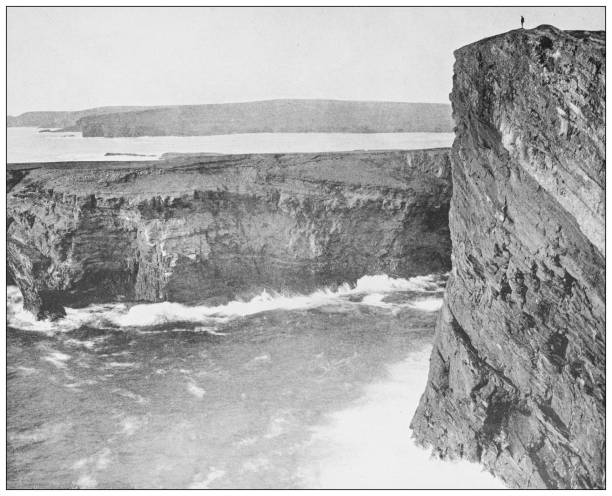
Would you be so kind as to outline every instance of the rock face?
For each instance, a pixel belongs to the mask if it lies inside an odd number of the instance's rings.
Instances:
[[[244,296],[267,287],[276,290],[306,290],[322,285],[354,280],[366,274],[383,273],[403,277],[450,270],[450,239],[448,229],[448,210],[451,193],[449,149],[417,151],[350,152],[317,154],[187,156],[171,155],[165,160],[145,162],[70,163],[9,165],[8,182],[8,270],[23,293],[25,306],[40,318],[62,316],[64,307],[117,300],[198,302]]]
[[[605,264],[604,244],[605,128],[605,34],[601,32],[564,32],[547,25],[531,30],[516,30],[456,50],[454,85],[451,97],[457,130],[452,152],[453,190],[450,213],[453,269],[437,328],[427,387],[412,423],[416,439],[443,457],[463,457],[481,463],[513,488],[600,488],[605,486]]]

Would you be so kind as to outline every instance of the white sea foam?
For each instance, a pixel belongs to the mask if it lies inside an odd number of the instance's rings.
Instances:
[[[241,469],[245,472],[259,472],[268,469],[271,465],[269,458],[263,455],[260,455],[247,460],[243,464]]]
[[[135,433],[147,423],[146,417],[129,416],[124,418],[120,421],[121,433],[127,436],[131,436]]]
[[[271,439],[276,438],[286,433],[287,429],[291,424],[293,415],[291,411],[289,410],[277,413],[270,421],[266,432],[263,437],[266,439]]]
[[[111,459],[111,450],[108,448],[104,448],[97,456],[95,464],[95,468],[98,470],[103,470],[107,468],[110,463]]]
[[[115,361],[106,363],[106,368],[133,368],[139,365],[133,362],[113,362]]]
[[[258,362],[270,362],[271,358],[269,354],[262,354],[264,355],[256,356],[253,360],[253,361]]]
[[[43,357],[43,360],[50,362],[58,368],[65,368],[66,366],[65,362],[71,358],[70,356],[60,352],[56,351],[52,351],[48,356]]]
[[[35,443],[48,442],[46,441],[54,442],[60,440],[65,434],[71,430],[71,426],[69,423],[62,422],[58,423],[44,424],[38,427],[15,432],[9,429],[7,432],[7,438],[9,442],[20,447]]]
[[[350,286],[344,284],[343,288],[349,288],[348,293],[359,293],[364,292],[368,293],[379,292],[385,293],[399,291],[417,291],[421,292],[440,291],[441,289],[436,277],[432,275],[421,276],[417,276],[407,279],[390,277],[384,273],[377,275],[367,275],[360,278],[356,283],[354,288],[350,289]]]
[[[443,288],[437,276],[418,276],[408,279],[390,277],[384,274],[363,276],[354,285],[344,284],[335,289],[326,288],[315,291],[307,295],[293,294],[283,294],[265,291],[247,301],[235,300],[223,305],[213,306],[190,306],[179,303],[168,302],[134,305],[130,307],[123,303],[103,305],[93,305],[80,309],[66,308],[66,317],[55,322],[45,321],[36,321],[32,314],[23,310],[23,301],[16,286],[9,287],[8,304],[9,308],[8,315],[10,325],[22,329],[52,333],[73,330],[85,325],[94,326],[112,325],[122,327],[144,327],[182,322],[197,323],[207,323],[211,325],[196,327],[190,330],[222,335],[213,331],[214,325],[222,324],[234,318],[247,316],[274,310],[304,310],[342,304],[346,306],[358,304],[387,308],[399,307],[399,305],[384,302],[385,295],[396,292],[439,293]],[[415,303],[415,308],[433,312],[433,304],[419,306]],[[348,301],[348,297],[363,295],[361,302]]]
[[[64,384],[65,387],[74,390],[81,391],[81,387],[83,386],[94,385],[98,383],[98,381],[93,379],[84,379],[86,380],[82,380],[71,383]],[[65,374],[65,376],[69,376],[71,377],[67,377],[68,379],[73,380],[74,378],[69,375],[71,374]]]
[[[412,308],[428,312],[435,312],[441,309],[443,302],[443,298],[430,297],[426,298],[421,298],[407,304],[409,306]]]
[[[79,388],[81,384],[79,383],[72,383],[70,384],[65,384],[64,387],[74,391],[78,392],[82,391]]]
[[[404,291],[427,292],[438,292],[442,289],[434,276],[418,276],[410,279],[394,278],[384,275],[365,276],[359,279],[354,286],[345,283],[335,290],[327,288],[316,291],[308,295],[286,295],[265,291],[248,301],[233,301],[228,304],[210,307],[206,306],[188,306],[178,303],[167,302],[132,306],[126,313],[117,313],[109,316],[115,324],[121,326],[146,326],[157,325],[173,322],[200,322],[208,320],[225,320],[237,317],[242,317],[272,310],[293,310],[310,309],[341,302],[348,296],[365,294],[361,304],[380,306],[385,306],[381,300],[387,293]]]
[[[15,368],[23,373],[23,375],[30,375],[38,372],[36,368],[23,366],[19,366]]]
[[[98,346],[108,339],[109,335],[100,336],[92,339],[87,340],[69,339],[65,340],[64,343],[69,346],[79,348],[85,348],[91,350]]]
[[[203,473],[199,473],[194,479],[194,481],[189,485],[188,489],[207,489],[212,482],[216,480],[225,476],[225,471],[214,467],[210,467],[210,471],[205,475]]]
[[[98,483],[93,476],[92,476],[88,474],[84,474],[79,477],[79,478],[76,483],[77,487],[80,489],[93,489],[97,487]]]
[[[95,473],[101,471],[106,470],[111,462],[112,454],[110,448],[106,447],[99,452],[89,457],[78,460],[72,466],[73,470],[83,472],[78,479],[76,483],[77,487],[81,489],[93,489],[97,487],[98,483],[95,477]]]
[[[216,336],[225,336],[229,334],[227,333],[219,332],[214,330],[210,328],[201,327],[197,327],[193,329],[195,330],[194,331],[207,333],[208,334]]]
[[[383,301],[386,295],[382,293],[373,293],[365,296],[361,301],[362,304],[370,306],[374,306],[384,308],[388,308],[392,306],[392,304]]]
[[[143,404],[149,403],[148,399],[138,394],[137,394],[125,389],[120,389],[118,388],[113,390],[113,392],[121,396],[134,400],[136,403]]]
[[[204,397],[205,393],[206,393],[205,390],[193,383],[188,383],[187,385],[187,389],[189,393],[200,399]]]
[[[7,286],[7,319],[9,325],[23,330],[40,332],[51,335],[57,332],[74,330],[86,325],[94,327],[108,322],[107,316],[117,312],[126,311],[128,307],[124,304],[90,305],[84,308],[76,309],[66,307],[66,317],[55,321],[45,320],[36,320],[35,315],[23,309],[23,299],[20,291],[17,286]],[[103,340],[104,338],[96,338],[96,340]]]
[[[424,350],[412,354],[404,361],[389,367],[387,379],[368,386],[359,401],[346,409],[336,412],[328,417],[327,421],[312,429],[312,442],[307,449],[306,463],[299,469],[304,488],[412,488],[416,489],[437,488],[504,488],[501,482],[482,470],[481,466],[466,462],[452,462],[432,459],[428,450],[418,447],[412,440],[409,424],[427,380],[428,362],[432,347],[428,347]]]

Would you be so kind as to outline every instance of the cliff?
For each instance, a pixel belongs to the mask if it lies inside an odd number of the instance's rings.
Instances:
[[[134,301],[174,301],[192,303],[245,296],[265,289],[305,291],[323,285],[356,280],[365,274],[383,273],[403,277],[450,270],[450,242],[447,219],[451,190],[449,152],[446,148],[420,151],[349,152],[316,154],[206,155],[170,155],[162,161],[25,164],[9,164],[7,190],[7,253],[9,272],[22,291],[26,307],[40,318],[62,316],[65,307],[124,299]]]
[[[80,119],[77,123],[85,137],[155,136],[166,135],[184,136],[195,135],[211,135],[241,133],[314,132],[362,133],[407,132],[450,132],[452,128],[450,105],[443,104],[342,101],[326,100],[272,100],[255,102],[166,107],[135,112],[96,115]]]
[[[127,112],[137,110],[143,110],[152,107],[120,106],[112,106],[110,107],[101,107],[76,111],[38,111],[28,112],[15,116],[7,116],[7,127],[30,127],[53,128],[64,128],[64,130],[81,130],[77,126],[77,121],[84,117],[92,115],[103,115],[109,113],[114,113]]]
[[[443,457],[461,457],[480,462],[513,488],[600,488],[605,486],[605,268],[604,240],[605,200],[605,34],[601,32],[564,32],[547,25],[531,30],[516,30],[463,47],[455,52],[454,83],[451,99],[457,129],[452,151],[453,194],[450,211],[453,268],[436,331],[427,387],[411,425],[417,440]]]
[[[102,107],[72,112],[29,112],[16,116],[7,116],[7,127],[25,126],[51,128],[60,128],[64,131],[82,131],[84,137],[123,137],[171,135],[178,136],[213,135],[242,133],[307,132],[379,133],[388,132],[451,132],[453,127],[450,106],[446,104],[320,100],[271,100],[253,102],[199,105],[136,107]]]

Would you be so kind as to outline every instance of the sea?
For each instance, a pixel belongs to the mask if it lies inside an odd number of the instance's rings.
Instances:
[[[264,292],[249,300],[236,300],[220,306],[187,306],[175,303],[140,304],[126,302],[67,309],[66,317],[58,321],[37,321],[24,308],[19,288],[7,286],[7,488],[188,488],[199,489],[232,488],[502,488],[502,483],[474,463],[438,460],[413,442],[410,422],[426,383],[434,329],[448,274],[433,274],[406,279],[366,273],[357,281],[304,294]],[[177,138],[83,138],[77,133],[40,133],[31,128],[8,128],[8,162],[99,160],[107,153],[158,155],[168,152],[236,153],[428,148],[451,145],[452,135],[247,135]],[[134,160],[134,156],[114,155],[110,159]]]
[[[14,128],[7,128],[7,162],[12,163],[59,161],[132,160],[152,160],[166,153],[209,153],[232,154],[255,153],[287,153],[365,150],[414,149],[450,147],[454,138],[454,133],[372,133],[368,134],[352,133],[264,133],[177,137],[173,136],[122,138],[83,138],[80,132],[41,132],[36,128],[28,127]]]

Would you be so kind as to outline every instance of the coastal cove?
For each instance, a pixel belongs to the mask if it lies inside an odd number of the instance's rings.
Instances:
[[[552,7],[259,8],[172,8],[83,9],[31,7],[13,10],[13,60],[25,60],[14,73],[12,115],[7,116],[6,213],[7,489],[604,489],[606,485],[606,46],[605,9]],[[51,81],[58,78],[70,86],[69,98],[50,84],[31,90],[43,74],[29,69],[36,57]],[[112,36],[95,24],[109,12]],[[105,59],[96,55],[99,42],[116,50]],[[155,74],[139,85],[139,77],[154,65]],[[118,60],[131,70],[108,71]],[[40,91],[56,99],[43,107]],[[88,43],[66,43],[76,33]],[[49,40],[48,56],[37,52]]]
[[[124,155],[122,162],[62,162],[10,165],[10,193],[23,201],[34,191],[54,190],[49,240],[69,234],[74,252],[67,258],[97,267],[105,257],[79,248],[80,241],[117,248],[116,237],[78,230],[114,225],[100,219],[118,193],[131,198],[120,210],[125,217],[129,202],[137,206],[150,194],[173,195],[182,187],[199,189],[192,171],[211,175],[206,184],[222,184],[248,198],[258,182],[263,190],[280,188],[287,208],[264,202],[271,215],[288,215],[298,221],[292,232],[313,236],[314,246],[293,240],[294,252],[285,250],[284,257],[326,253],[328,267],[310,281],[285,275],[252,279],[255,274],[271,270],[262,265],[249,279],[264,286],[246,286],[215,304],[192,301],[206,295],[190,284],[188,303],[107,302],[110,292],[78,305],[66,300],[65,315],[54,322],[34,319],[17,288],[9,287],[9,384],[11,419],[8,436],[12,459],[9,469],[9,487],[189,487],[193,488],[270,487],[440,487],[440,480],[430,474],[447,473],[452,485],[499,487],[501,483],[473,464],[435,461],[411,440],[408,424],[424,385],[434,325],[448,269],[448,233],[442,215],[427,213],[443,211],[449,199],[447,150],[433,150],[206,156],[175,155],[159,161]],[[96,191],[97,215],[85,204],[76,209],[81,220],[65,231],[56,215],[67,207],[75,193],[89,202],[88,176],[102,168],[106,171],[108,197]],[[354,252],[355,278],[343,280],[350,272],[330,270],[330,250],[315,247],[326,240],[327,221],[337,226],[336,243]],[[397,265],[390,241],[399,227],[423,233],[402,267]],[[319,192],[336,198],[322,200],[328,212],[314,224],[298,212],[309,205],[304,196],[313,180]],[[189,225],[178,239],[175,226],[165,234],[156,226],[168,262],[173,260],[170,250],[184,250]],[[233,221],[219,217],[210,225],[213,231],[230,229]],[[166,192],[147,185],[146,174],[159,175]],[[73,140],[60,134],[35,133],[33,139]],[[422,144],[424,136],[393,137],[400,143]],[[173,199],[157,222],[173,222]],[[371,209],[378,209],[387,221],[368,224]],[[86,138],[104,146],[96,156],[120,139]],[[395,452],[396,464],[381,463],[380,452]],[[345,219],[354,218],[361,232],[341,234],[350,224]],[[239,197],[227,194],[226,205],[241,209]],[[289,137],[294,146],[302,137],[321,148],[316,136]],[[28,214],[16,210],[11,233]],[[364,439],[363,423],[380,425]],[[283,149],[285,135],[264,138],[278,138],[273,150]],[[448,137],[434,135],[427,143],[436,146]],[[161,272],[177,270],[183,261],[179,258]],[[72,184],[63,194],[57,181],[66,179]],[[356,480],[352,466],[368,466]],[[30,464],[31,457],[44,460],[40,470]],[[246,178],[256,163],[259,180]],[[385,275],[423,274],[412,279]],[[58,409],[57,398],[73,407]],[[255,230],[243,247],[253,246]],[[346,455],[357,457],[346,468]],[[220,295],[222,285],[208,288]],[[390,250],[387,263],[380,249]],[[249,135],[243,149],[252,149]],[[181,217],[189,219],[183,203]],[[324,287],[334,273],[333,286]],[[251,222],[261,223],[263,212]],[[123,139],[138,143],[146,138]],[[199,207],[213,212],[212,204]],[[16,412],[30,412],[26,419]],[[40,179],[46,186],[33,186]],[[42,221],[42,210],[34,215]]]

